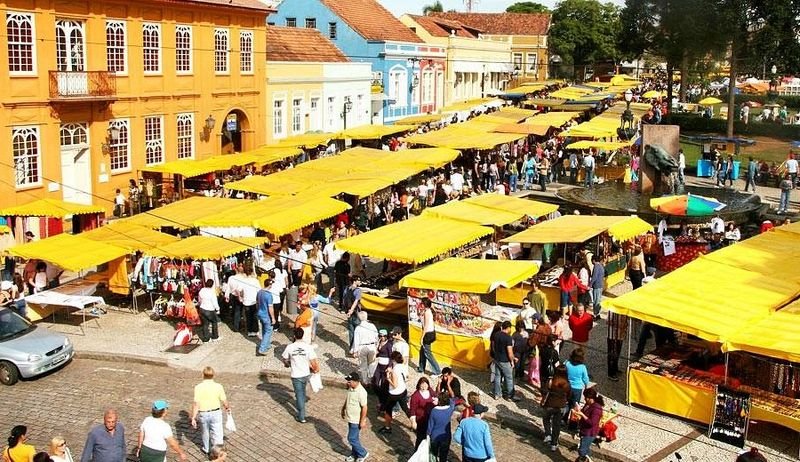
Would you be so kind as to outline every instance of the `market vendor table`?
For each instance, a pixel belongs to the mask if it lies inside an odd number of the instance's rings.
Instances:
[[[675,253],[668,256],[663,255],[663,251],[658,253],[656,260],[656,267],[660,270],[668,272],[676,269],[692,261],[700,256],[709,252],[709,244],[706,240],[700,241],[692,240],[681,238],[675,239]]]
[[[56,288],[31,295],[25,298],[29,311],[28,318],[33,321],[41,320],[50,315],[54,315],[57,307],[65,307],[80,311],[83,317],[83,323],[86,321],[86,311],[98,305],[105,305],[105,301],[102,297],[92,296],[91,294],[95,293],[98,283],[96,282],[81,280],[76,280],[62,285]],[[83,324],[80,328],[83,330]]]
[[[715,390],[708,385],[685,383],[666,377],[631,368],[628,374],[628,402],[641,405],[659,411],[705,424],[710,424],[712,417],[715,395]],[[771,422],[791,429],[800,432],[800,419],[779,413],[769,408],[769,404],[753,395],[752,405],[750,415],[751,421]]]

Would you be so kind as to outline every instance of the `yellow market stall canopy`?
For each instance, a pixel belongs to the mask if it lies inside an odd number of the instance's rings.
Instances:
[[[444,120],[446,116],[439,114],[425,114],[421,115],[418,115],[406,117],[395,121],[395,124],[400,125],[419,125],[428,123],[437,122]]]
[[[525,124],[538,125],[554,127],[560,127],[571,120],[580,117],[580,112],[550,112],[548,113],[541,113],[529,118],[525,122]]]
[[[354,139],[358,140],[365,139],[377,139],[411,130],[416,128],[412,126],[396,125],[386,126],[388,125],[365,125],[345,130],[333,136],[333,138],[340,139]]]
[[[606,231],[614,238],[618,240],[625,240],[652,230],[652,226],[636,216],[597,216],[567,215],[552,220],[548,220],[533,226],[526,230],[502,240],[502,242],[519,243],[534,243],[538,244],[553,243],[581,243]]]
[[[53,199],[41,199],[26,204],[3,208],[0,212],[0,216],[25,216],[48,217],[64,218],[71,215],[91,214],[104,213],[105,209],[100,206],[87,205],[74,203]]]
[[[800,301],[795,301],[771,315],[759,321],[751,323],[730,336],[724,345],[726,351],[743,350],[762,355],[793,362],[800,363]]]
[[[619,149],[631,146],[636,140],[632,140],[619,142],[610,142],[590,140],[583,140],[574,142],[566,146],[567,149],[589,149],[591,148],[609,150]]]
[[[167,205],[120,220],[118,222],[143,226],[150,228],[157,229],[164,227],[170,227],[180,230],[189,229],[195,226],[194,222],[206,216],[219,213],[240,205],[244,202],[240,199],[236,199],[209,197],[191,197]]]
[[[162,246],[179,240],[179,238],[168,234],[162,233],[146,227],[130,223],[117,221],[83,233],[80,236],[96,241],[100,241],[120,247],[124,248],[131,252],[138,251],[143,251]]]
[[[449,105],[441,108],[440,112],[443,113],[453,112],[468,111],[489,105],[498,105],[502,104],[502,101],[496,98],[482,98],[452,103]]]
[[[372,257],[410,264],[419,264],[493,233],[492,228],[448,219],[421,216],[381,227],[371,231],[337,242],[336,247],[342,250]]]
[[[274,147],[313,147],[323,145],[327,145],[328,143],[335,135],[331,133],[305,133],[307,134],[294,135],[277,141]]]
[[[459,201],[452,201],[440,206],[424,209],[423,215],[470,222],[485,225],[502,226],[519,220],[527,216],[535,218],[554,212],[559,206],[515,197],[496,194],[484,194]]]
[[[397,183],[426,170],[430,167],[440,167],[456,159],[460,153],[456,150],[440,148],[406,150],[397,152],[391,152],[361,147],[347,150],[336,156],[327,157],[300,164],[294,168],[278,172],[265,176],[251,176],[239,181],[226,184],[227,189],[243,191],[271,196],[301,194],[312,196],[335,196],[342,193],[346,193],[359,197],[364,197]]]
[[[124,256],[128,254],[129,250],[118,246],[88,239],[80,235],[60,234],[59,235],[41,240],[12,247],[8,250],[12,255],[28,259],[37,259],[52,263],[68,271],[80,271],[103,264]]]
[[[189,178],[213,172],[228,170],[236,166],[242,166],[251,164],[266,165],[277,162],[303,152],[295,146],[275,147],[266,146],[245,153],[221,155],[199,160],[191,159],[175,160],[158,165],[143,167],[142,171],[174,175],[180,175]]]
[[[268,238],[264,237],[236,238],[229,239],[212,236],[191,236],[191,237],[163,246],[149,250],[145,253],[151,256],[181,259],[218,260],[250,249],[260,247]]]
[[[536,263],[529,261],[468,259],[460,258],[449,258],[428,266],[405,277],[399,283],[400,287],[443,290],[456,292],[485,294],[493,291],[499,287],[512,287],[536,274],[539,269]]]

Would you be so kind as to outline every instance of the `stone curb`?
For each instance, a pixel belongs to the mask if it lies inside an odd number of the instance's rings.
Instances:
[[[104,352],[88,351],[76,351],[74,358],[147,365],[165,367],[185,368],[185,366],[173,364],[168,359],[156,359],[144,356],[128,354],[116,354]],[[529,434],[536,438],[543,439],[543,433],[540,428],[521,419],[499,416],[495,413],[486,413],[486,420],[517,432]],[[602,448],[595,447],[592,448],[593,460],[601,460],[609,462],[635,462],[627,457]],[[291,378],[288,370],[284,371],[280,370],[274,371],[262,370],[259,375],[262,378],[287,380]],[[337,378],[330,376],[322,376],[323,385],[333,388],[345,389],[344,376]],[[577,440],[563,434],[559,440],[562,448],[572,448],[577,445]]]

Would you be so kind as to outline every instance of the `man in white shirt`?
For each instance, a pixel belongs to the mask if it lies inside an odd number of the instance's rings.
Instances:
[[[429,189],[424,179],[423,179],[417,189],[417,195],[420,205],[420,210],[422,210],[428,206]]]
[[[282,360],[284,365],[291,368],[290,374],[296,399],[296,408],[298,412],[297,421],[301,423],[306,423],[306,387],[311,374],[319,371],[319,367],[315,350],[310,344],[303,341],[304,332],[302,328],[295,328],[294,333],[295,341],[287,346],[282,355]]]
[[[334,269],[336,262],[340,260],[343,251],[337,249],[335,245],[339,238],[337,234],[333,233],[331,237],[331,241],[323,247],[322,254],[323,261],[326,266],[324,271],[328,278],[329,282],[329,287],[334,287]]]
[[[723,234],[725,231],[725,223],[718,214],[711,220],[711,229],[713,234]]]
[[[789,158],[786,162],[786,170],[789,174],[791,179],[793,188],[797,186],[798,168],[798,161],[793,154],[789,154]]]
[[[678,154],[678,161],[679,165],[678,174],[678,179],[680,184],[684,184],[685,180],[684,171],[686,166],[686,162],[685,155],[682,149],[679,149]]]
[[[304,264],[308,261],[308,256],[303,247],[302,241],[298,240],[295,244],[294,248],[288,251],[289,271],[291,278],[291,284],[295,286],[300,286]]]
[[[350,350],[351,354],[359,359],[359,367],[360,375],[365,378],[372,377],[375,369],[375,363],[377,351],[378,335],[378,331],[376,326],[372,322],[368,321],[368,313],[361,310],[358,314],[360,324],[355,328],[353,344]]]
[[[459,194],[462,192],[464,184],[464,177],[461,166],[450,175],[450,183],[452,186],[454,191],[458,192]]]
[[[239,296],[245,312],[247,332],[247,337],[258,337],[257,307],[257,295],[260,288],[260,284],[251,266],[244,269],[245,274],[239,285]]]
[[[593,187],[594,179],[595,160],[591,151],[589,151],[583,160],[583,164],[585,176],[584,186],[589,188]]]

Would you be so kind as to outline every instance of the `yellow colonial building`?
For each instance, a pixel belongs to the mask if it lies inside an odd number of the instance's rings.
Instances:
[[[446,76],[444,85],[445,105],[458,101],[480,98],[502,92],[511,76],[513,70],[511,62],[511,49],[509,41],[491,41],[483,38],[481,30],[455,21],[429,16],[406,15],[401,16],[400,20],[421,38],[426,43],[446,47]]]
[[[482,13],[434,12],[429,17],[458,22],[481,31],[481,36],[488,40],[510,43],[515,74],[514,78],[516,83],[548,80],[549,59],[548,48],[548,37],[551,24],[551,15],[547,13]]]
[[[311,132],[322,132],[331,133],[371,123],[371,89],[372,77],[371,64],[352,62],[329,40],[316,29],[291,27],[267,26],[267,70],[265,95],[267,107],[271,109],[266,116],[267,143],[271,143],[290,136]]]
[[[265,77],[266,17],[272,11],[257,0],[141,0],[134,3],[110,0],[0,0],[5,25],[0,34],[0,149],[0,207],[21,204],[45,197],[106,206],[110,211],[116,188],[126,191],[129,180],[137,177],[140,168],[177,159],[203,158],[217,154],[247,150],[263,145],[264,97],[261,91]]]

